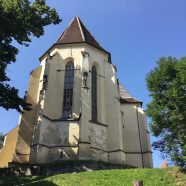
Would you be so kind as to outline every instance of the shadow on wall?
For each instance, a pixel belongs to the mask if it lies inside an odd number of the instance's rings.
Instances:
[[[18,136],[17,141],[16,149],[16,153],[14,156],[14,161],[23,162],[28,162],[28,157],[30,153],[30,146],[32,142],[32,137],[34,129],[34,123],[35,119],[34,114],[35,116],[36,103],[32,100],[31,99],[29,95],[28,98],[30,104],[31,102],[33,106],[33,110],[29,111],[24,111],[24,113],[22,116],[21,122],[19,126]]]
[[[32,104],[32,110],[30,111],[24,111],[24,114],[22,115],[21,122],[20,121],[18,136],[16,148],[16,153],[14,156],[14,157],[13,161],[26,163],[27,162],[29,161],[30,148],[31,142],[32,144],[32,139],[35,123],[37,108],[37,97],[39,89],[40,78],[42,66],[31,72],[29,83],[29,85],[28,92],[26,96],[26,101],[31,104]]]
[[[2,155],[4,160],[4,165],[9,163],[7,162],[9,162],[15,161],[14,162],[26,163],[29,161],[30,147],[30,146],[32,142],[32,137],[34,128],[35,118],[36,109],[37,105],[36,100],[37,102],[37,95],[39,87],[39,81],[41,70],[41,66],[31,73],[31,74],[29,82],[29,86],[28,93],[26,97],[26,101],[31,104],[32,104],[32,110],[30,111],[24,111],[24,114],[22,115],[20,123],[16,131],[16,135],[11,136],[9,140],[9,143],[5,143],[5,145],[4,149],[10,149],[6,151],[6,155]],[[8,135],[10,135],[10,131]]]
[[[64,159],[70,159],[67,157],[71,157],[74,159],[77,154],[77,150],[75,150],[75,146],[78,146],[79,134],[73,135],[68,121],[60,121],[60,123],[64,123],[63,128],[66,130],[62,130],[61,126],[58,126],[59,124],[60,117],[54,118],[60,115],[60,110],[62,117],[63,95],[63,85],[65,69],[65,65],[68,61],[66,60],[72,60],[71,58],[63,59],[58,53],[51,61],[53,65],[50,65],[49,72],[49,78],[47,84],[49,85],[43,85],[44,89],[39,92],[39,87],[41,72],[41,67],[33,71],[31,75],[30,80],[27,98],[27,101],[33,105],[33,110],[24,114],[21,121],[17,143],[16,153],[13,159],[17,162],[29,162],[28,157],[30,153],[30,145],[36,145],[40,142],[39,138],[41,137],[44,139],[41,141],[45,142],[45,148],[49,148],[52,156],[56,154],[59,159],[63,156]],[[81,93],[81,83],[82,79],[80,67],[79,65],[75,65],[74,94],[73,98],[73,102],[72,115],[74,119],[78,119],[80,115],[81,109],[81,102],[79,98]],[[43,136],[40,129],[41,123],[46,118],[46,122],[56,122],[56,125],[48,125],[45,129]],[[48,112],[43,111],[43,106],[45,103],[45,107],[51,108],[52,105],[54,108]],[[44,103],[45,98],[46,98],[48,93],[51,93],[49,97],[45,100],[50,100]],[[39,99],[37,102],[37,97],[38,93],[40,93]],[[48,118],[45,117],[43,120],[43,112]],[[54,151],[56,152],[52,152],[53,147],[51,146],[55,146]],[[62,100],[56,99],[56,95]],[[60,60],[63,63],[58,64]],[[70,124],[73,125],[73,123]]]

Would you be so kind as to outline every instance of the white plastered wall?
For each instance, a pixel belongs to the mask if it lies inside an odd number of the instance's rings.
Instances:
[[[37,140],[33,140],[34,142],[31,155],[31,160],[39,162],[47,162],[62,158],[63,159],[72,159],[77,158],[79,134],[79,124],[78,120],[81,111],[80,106],[80,99],[76,99],[80,97],[81,83],[81,74],[80,68],[81,56],[81,52],[83,49],[81,45],[77,45],[73,47],[68,46],[59,46],[51,51],[50,52],[50,56],[53,56],[49,60],[50,65],[48,77],[48,87],[46,91],[45,96],[41,102],[38,94],[38,103],[40,100],[40,110],[41,116],[38,117],[38,126],[35,132],[35,136],[37,136]],[[73,118],[77,121],[59,121],[61,119],[62,115],[63,96],[65,68],[66,64],[70,61],[74,62],[75,73],[75,77],[73,95],[73,106],[72,110],[73,114]],[[40,91],[42,88],[42,82],[46,60],[45,56],[41,62],[41,66],[43,67],[43,72],[41,76]],[[61,151],[63,152],[61,156]]]
[[[75,73],[74,75],[75,77],[73,95],[73,116],[75,117],[79,117],[80,111],[80,99],[76,99],[76,96],[80,98],[81,85],[80,87],[81,81],[81,72],[80,68],[81,62],[81,52],[84,48],[80,45],[77,45],[72,47],[70,46],[59,46],[51,52],[52,59],[50,59],[50,66],[48,83],[48,87],[49,87],[46,93],[45,103],[44,110],[44,115],[46,115],[52,119],[57,119],[61,117],[62,116],[63,94],[64,89],[64,85],[65,67],[67,63],[71,61],[74,62]],[[41,64],[45,63],[44,59]]]
[[[92,159],[106,161],[108,160],[107,151],[107,126],[102,126],[93,122],[91,122],[92,118],[91,113],[91,89],[92,67],[95,66],[97,70],[97,123],[105,124],[106,120],[105,115],[105,85],[104,87],[105,81],[105,60],[108,64],[108,55],[90,46],[85,44],[85,49],[84,47],[85,56],[82,55],[82,72],[88,72],[87,85],[88,89],[84,88],[81,89],[82,113],[80,129],[80,139],[81,143],[79,145],[79,153],[80,159]],[[102,135],[98,136],[101,132]]]
[[[123,135],[123,143],[124,141],[123,147],[126,155],[126,163],[139,167],[152,167],[152,158],[149,138],[148,135],[146,125],[146,117],[144,111],[141,109],[140,104],[136,103],[132,103],[134,104],[121,104],[122,115]]]
[[[98,121],[105,124],[106,123],[105,108],[105,64],[108,63],[108,54],[106,54],[88,45],[86,45],[85,50],[86,51],[89,53],[89,71],[92,71],[92,67],[95,66],[97,70],[97,107]],[[89,73],[90,79],[91,81],[91,73]],[[90,102],[91,100],[91,93],[90,95]],[[91,89],[91,85],[90,83],[90,87]]]
[[[123,149],[122,129],[120,107],[119,94],[117,82],[116,73],[114,66],[108,63],[105,63],[105,94],[106,122],[108,126],[108,141],[107,139],[108,146],[109,158],[109,162],[123,163],[125,160]]]
[[[150,140],[149,133],[147,129],[146,115],[143,109],[139,107],[137,109],[138,113],[138,117],[140,126],[141,142],[142,146],[143,158],[144,167],[153,167],[152,156],[151,148],[150,144]]]

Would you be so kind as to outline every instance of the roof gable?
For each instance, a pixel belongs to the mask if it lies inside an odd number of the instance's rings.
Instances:
[[[85,26],[81,21],[79,18],[80,17],[75,16],[66,29],[61,35],[55,43],[38,59],[41,61],[42,61],[43,57],[49,53],[50,53],[51,49],[57,45],[73,44],[84,43],[85,43],[98,49],[99,50],[103,51],[103,52],[108,54],[108,62],[111,63],[111,54],[100,45],[94,37]]]
[[[86,43],[103,51],[108,53],[96,40],[84,25],[79,18],[79,17],[76,16],[71,22],[70,24],[62,34],[57,41],[56,44],[63,44],[80,43]]]

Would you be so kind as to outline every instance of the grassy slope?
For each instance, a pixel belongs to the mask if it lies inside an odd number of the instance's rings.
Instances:
[[[176,186],[179,181],[179,185],[185,186],[186,184],[183,180],[185,176],[176,169],[167,169],[169,170],[163,169],[125,169],[123,170],[107,170],[103,171],[85,172],[69,174],[61,174],[45,178],[39,177],[12,177],[0,178],[2,185],[7,185],[5,186],[12,185],[10,186],[17,185],[21,185],[21,183],[31,183],[27,185],[49,186],[47,185],[54,186],[58,185],[63,186],[99,186],[97,185],[104,186],[122,186],[120,185],[127,186],[132,186],[135,180],[143,180],[145,186]]]

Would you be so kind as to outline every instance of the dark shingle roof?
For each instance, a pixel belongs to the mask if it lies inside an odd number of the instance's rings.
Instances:
[[[56,44],[63,44],[80,43],[86,43],[103,51],[108,53],[96,40],[84,25],[79,18],[79,17],[76,16],[71,22],[70,24],[62,34],[57,41]]]
[[[119,83],[120,100],[122,104],[123,102],[123,104],[126,103],[126,104],[129,103],[141,103],[142,105],[142,102],[141,101],[134,98],[129,94],[123,86]]]
[[[108,54],[108,62],[111,63],[111,54],[106,50],[98,43],[94,37],[88,30],[84,25],[79,18],[80,17],[75,16],[74,18],[66,29],[61,35],[57,41],[38,59],[41,61],[42,61],[43,57],[48,53],[50,53],[50,51],[54,46],[58,45],[69,44],[82,43],[86,43]]]

